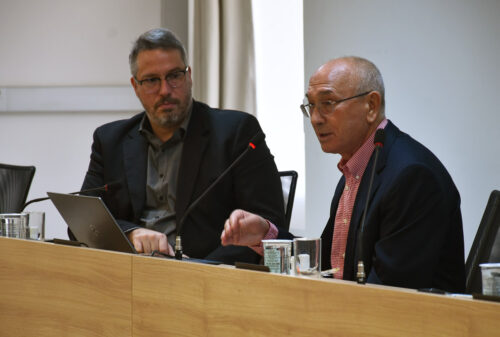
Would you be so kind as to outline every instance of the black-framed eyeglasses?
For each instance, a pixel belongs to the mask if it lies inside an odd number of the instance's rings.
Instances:
[[[318,106],[313,103],[309,103],[307,96],[304,99],[303,104],[300,105],[302,112],[305,117],[310,118],[313,110],[316,109],[324,116],[327,115],[332,114],[334,110],[336,105],[342,102],[356,98],[364,96],[368,94],[373,91],[368,91],[363,93],[346,98],[334,101],[335,100],[325,100],[319,102]]]
[[[186,75],[188,71],[189,67],[188,66],[183,70],[178,70],[168,73],[164,78],[170,87],[176,88],[184,84]],[[141,80],[135,79],[138,84],[142,86],[146,93],[155,93],[160,90],[161,86],[162,79],[159,77],[152,77]]]

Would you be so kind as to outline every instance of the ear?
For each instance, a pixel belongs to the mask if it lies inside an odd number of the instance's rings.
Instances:
[[[187,82],[188,82],[190,87],[192,87],[192,71],[190,66],[188,66],[188,70],[186,75],[187,77]]]
[[[130,78],[131,84],[132,85],[137,96],[138,96],[138,83],[136,82],[134,77],[133,76]]]
[[[377,91],[373,91],[368,94],[368,98],[367,105],[369,110],[367,114],[367,122],[372,123],[379,119],[381,104],[381,96],[379,92]]]

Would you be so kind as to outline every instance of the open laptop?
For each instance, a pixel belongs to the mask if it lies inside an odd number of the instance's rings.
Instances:
[[[116,221],[101,198],[97,197],[80,195],[47,192],[47,194],[65,221],[77,240],[91,248],[117,251],[136,254],[137,252]],[[221,262],[217,261],[185,257],[182,261],[187,261],[208,264],[221,264]]]
[[[117,251],[137,254],[135,249],[119,226],[101,198],[97,197],[47,192],[47,194],[65,221],[77,240],[91,248]]]

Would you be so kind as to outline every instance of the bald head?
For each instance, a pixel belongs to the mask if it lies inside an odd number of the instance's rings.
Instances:
[[[376,91],[381,95],[380,114],[384,118],[385,108],[385,90],[382,75],[376,66],[370,61],[360,57],[352,56],[348,56],[331,60],[319,67],[315,73],[311,77],[310,81],[316,80],[320,77],[324,79],[327,78],[331,83],[335,83],[336,89],[346,95],[372,91]]]
[[[323,65],[311,76],[307,93],[308,109],[310,119],[319,141],[324,152],[340,154],[344,160],[349,160],[352,156],[368,139],[375,131],[378,125],[385,119],[383,99],[384,95],[384,86],[380,73],[373,63],[359,57],[344,57],[329,61]]]

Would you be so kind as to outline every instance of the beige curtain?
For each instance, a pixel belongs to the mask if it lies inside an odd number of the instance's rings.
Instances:
[[[255,72],[254,49],[251,0],[189,0],[189,41],[188,45],[190,64],[192,68],[194,98],[215,107],[241,110],[255,115],[256,108],[255,95]]]

